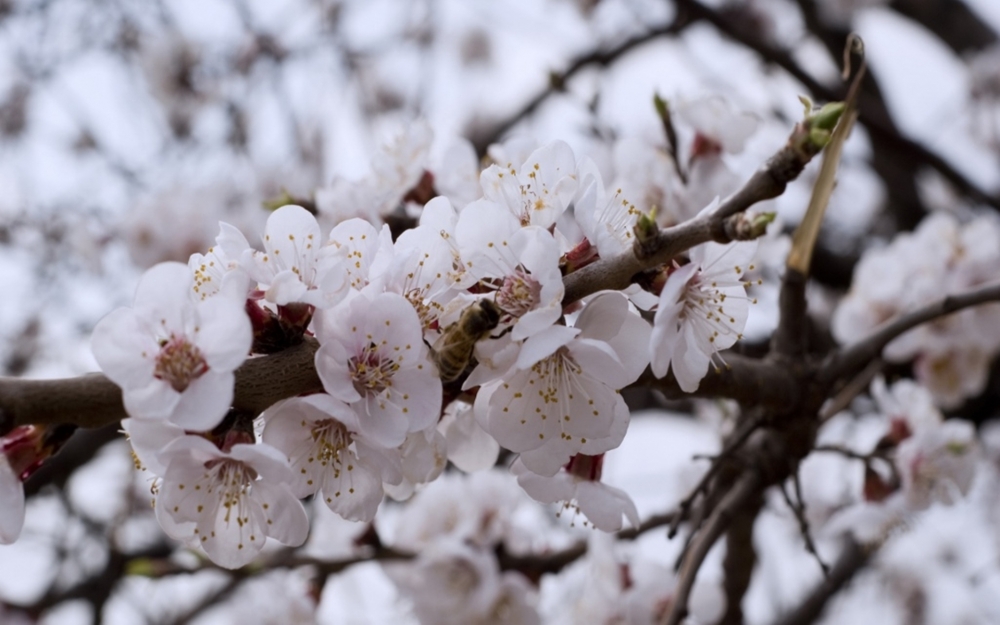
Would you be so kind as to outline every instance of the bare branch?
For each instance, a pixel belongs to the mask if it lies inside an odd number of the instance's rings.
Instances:
[[[687,603],[699,569],[705,558],[718,539],[729,526],[733,519],[752,497],[759,494],[761,479],[757,472],[750,472],[743,475],[722,500],[693,542],[682,563],[679,576],[679,582],[670,611],[665,620],[666,625],[679,625],[687,613]]]
[[[496,125],[487,133],[473,140],[477,153],[483,155],[490,144],[500,141],[506,133],[518,123],[532,114],[544,102],[551,96],[563,89],[568,80],[585,68],[595,65],[606,67],[633,49],[658,38],[676,34],[682,31],[689,23],[686,19],[680,18],[669,23],[655,27],[644,33],[626,40],[615,47],[604,50],[596,50],[575,58],[564,71],[551,73],[548,86],[537,94],[516,112]]]
[[[775,625],[807,625],[815,622],[821,615],[828,601],[845,587],[857,572],[869,562],[875,547],[862,546],[853,541],[849,541],[845,546],[838,559],[831,569],[830,573],[804,600],[800,605],[776,621]]]
[[[929,305],[901,315],[885,323],[867,337],[832,354],[826,361],[820,372],[820,379],[826,382],[831,382],[843,377],[856,375],[861,369],[880,356],[885,346],[898,336],[917,326],[966,308],[1000,300],[1000,283],[994,283],[961,294],[949,296]]]
[[[797,499],[793,500],[789,492],[785,483],[780,484],[779,487],[785,501],[793,513],[799,525],[800,532],[803,537],[807,551],[813,556],[819,565],[825,576],[829,576],[829,567],[821,558],[816,548],[806,516],[805,505],[797,472],[794,472],[791,477],[793,481]]]
[[[862,98],[859,104],[859,120],[870,132],[873,145],[888,147],[901,160],[913,164],[912,170],[924,165],[936,170],[965,195],[1000,210],[1000,198],[989,194],[967,178],[940,156],[919,143],[903,136],[876,111],[876,102],[869,98]],[[676,0],[677,6],[690,14],[690,19],[707,21],[732,40],[754,50],[764,61],[779,66],[800,82],[817,97],[830,101],[842,100],[845,93],[822,84],[798,65],[790,52],[775,47],[763,40],[754,32],[730,21],[717,11],[696,0]],[[842,36],[837,42],[843,42]]]

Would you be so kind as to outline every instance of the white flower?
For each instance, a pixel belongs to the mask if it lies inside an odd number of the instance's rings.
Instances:
[[[745,289],[746,285],[741,279],[756,248],[755,241],[725,245],[709,243],[693,248],[690,254],[691,262],[671,273],[660,295],[659,306],[655,316],[650,346],[652,371],[658,377],[664,377],[671,367],[681,389],[687,392],[694,392],[707,373],[713,358],[719,351],[729,348],[741,337],[750,311]]]
[[[422,623],[433,623],[437,625],[529,625],[540,622],[536,613],[526,600],[531,596],[529,585],[516,573],[501,573],[495,555],[488,551],[474,548],[452,539],[440,542],[421,552],[414,562],[386,569],[404,594],[412,600],[415,614]]]
[[[634,239],[633,228],[640,214],[636,206],[622,196],[622,189],[618,188],[612,193],[606,191],[601,176],[595,165],[587,160],[587,174],[582,174],[584,191],[574,205],[574,214],[579,225],[587,239],[597,247],[600,256],[605,257],[613,256],[630,249]]]
[[[108,315],[94,328],[92,346],[95,358],[107,376],[122,388],[125,408],[135,418],[166,419],[186,429],[201,431],[212,429],[228,411],[233,397],[234,371],[246,358],[252,342],[252,332],[242,298],[218,296],[197,302],[193,301],[192,276],[188,266],[178,263],[162,263],[146,271],[140,279],[133,309],[119,308]]]
[[[562,276],[558,266],[559,254],[558,244],[549,232],[537,226],[521,227],[515,218],[496,204],[488,200],[479,200],[466,207],[460,215],[456,228],[456,234],[467,271],[486,286],[496,288],[495,302],[505,314],[501,319],[501,324],[514,326],[510,336],[515,340],[521,340],[550,326],[561,316],[564,290]]]
[[[524,514],[528,499],[506,471],[488,470],[469,475],[453,472],[445,473],[418,492],[403,509],[395,525],[394,545],[404,549],[419,551],[442,538],[447,538],[478,546],[488,547],[502,541],[511,541],[515,515]]]
[[[249,289],[247,275],[241,271],[236,273],[241,268],[240,261],[244,254],[250,247],[245,237],[240,230],[229,224],[220,221],[220,233],[216,239],[216,244],[203,255],[199,253],[192,254],[187,264],[194,274],[193,288],[196,298],[204,300],[225,288],[233,290],[233,295],[245,297]]]
[[[426,169],[430,149],[433,138],[433,133],[429,124],[425,119],[418,119],[414,123],[408,124],[388,141],[382,144],[372,158],[371,165],[378,188],[385,190],[387,194],[391,190],[391,197],[383,207],[388,210],[392,210],[410,190],[417,186]]]
[[[932,396],[927,389],[912,380],[900,379],[890,387],[887,386],[883,376],[879,375],[872,382],[871,393],[881,413],[887,416],[890,422],[889,436],[897,443],[914,434],[937,428],[943,422],[943,416],[934,404]]]
[[[480,184],[480,164],[474,148],[470,142],[463,138],[455,138],[448,146],[441,157],[439,166],[434,167],[434,185],[438,192],[445,196],[459,208],[463,207],[482,196],[482,190]]]
[[[576,327],[553,326],[529,338],[522,347],[513,368],[499,380],[484,385],[477,394],[474,410],[478,423],[503,446],[520,454],[551,445],[538,455],[548,457],[544,471],[551,475],[573,455],[599,440],[612,446],[604,449],[589,449],[588,453],[600,453],[620,443],[621,424],[627,421],[627,410],[617,391],[635,380],[645,367],[644,353],[650,333],[648,323],[629,311],[627,300],[621,295],[609,293],[599,296],[589,303],[578,319]]]
[[[756,130],[760,122],[758,117],[750,113],[735,111],[727,100],[717,95],[693,100],[680,100],[675,108],[678,118],[691,126],[705,139],[714,142],[724,151],[733,154],[742,152],[746,141]]]
[[[244,255],[243,263],[251,277],[263,286],[266,300],[279,305],[300,302],[321,308],[334,304],[345,285],[344,271],[332,248],[324,247],[319,226],[313,215],[300,206],[288,205],[275,210],[268,218],[263,239],[265,252],[247,250]]]
[[[433,425],[422,431],[410,433],[400,448],[402,481],[397,484],[386,485],[386,493],[396,500],[407,500],[413,493],[417,485],[432,482],[442,473],[448,461],[445,438]]]
[[[371,223],[361,219],[349,219],[339,224],[331,231],[328,244],[334,256],[342,262],[350,286],[356,290],[360,290],[372,282],[380,279],[393,258],[393,245],[388,226],[384,224],[381,230],[377,230]]]
[[[898,448],[896,463],[902,475],[903,490],[907,503],[914,509],[923,510],[936,501],[951,505],[968,493],[975,475],[979,453],[974,426],[970,422],[959,420],[949,420],[941,423],[938,427],[922,431],[903,441]]]
[[[282,451],[288,457],[292,470],[292,477],[289,485],[295,497],[302,498],[319,493],[319,498],[333,511],[348,520],[369,522],[373,519],[383,496],[380,462],[385,463],[380,452],[373,450],[357,437],[358,426],[356,413],[344,404],[324,393],[300,398],[294,398],[277,404],[264,413],[265,426],[262,436],[263,441]]]
[[[326,390],[330,395],[347,403],[357,412],[359,433],[374,443],[387,448],[397,447],[403,443],[407,433],[422,430],[437,422],[440,415],[442,387],[422,337],[422,329],[418,315],[403,296],[392,293],[371,295],[363,291],[340,306],[318,315],[316,333],[321,345],[316,355],[316,368]]]
[[[372,173],[359,180],[335,179],[332,184],[316,191],[316,204],[322,216],[337,224],[351,218],[362,218],[371,223],[380,223],[383,216],[396,209],[408,193],[418,185],[425,174],[433,134],[429,125],[425,120],[417,120],[381,145],[371,160]]]
[[[484,470],[495,466],[499,453],[499,444],[476,422],[471,405],[457,400],[449,404],[439,425],[445,436],[448,460],[467,473]]]
[[[251,561],[261,549],[268,536],[290,546],[298,546],[304,542],[308,533],[308,521],[303,507],[285,485],[292,474],[283,454],[269,445],[236,444],[228,454],[200,436],[186,436],[173,442],[163,453],[167,466],[155,505],[162,527],[176,539],[188,540],[200,545],[214,562],[226,568],[237,568]]]
[[[429,342],[433,342],[433,329],[441,326],[439,320],[445,309],[445,304],[454,299],[457,289],[464,289],[471,285],[471,276],[467,276],[456,245],[453,234],[457,215],[446,197],[438,197],[429,201],[423,209],[419,226],[405,231],[397,239],[394,246],[395,253],[392,264],[387,273],[386,290],[404,295],[417,312]]]
[[[535,150],[523,164],[507,163],[491,166],[482,172],[480,180],[485,198],[503,207],[516,217],[521,225],[534,225],[546,228],[552,227],[574,197],[577,188],[575,156],[566,142],[556,141]]]
[[[542,476],[531,472],[518,458],[511,467],[511,472],[516,475],[520,486],[534,499],[543,503],[553,503],[562,502],[564,508],[584,515],[595,528],[608,532],[619,531],[622,527],[623,514],[635,528],[639,526],[638,512],[630,497],[623,491],[600,482],[603,455],[594,456],[578,454],[572,457],[562,471],[551,477]]]

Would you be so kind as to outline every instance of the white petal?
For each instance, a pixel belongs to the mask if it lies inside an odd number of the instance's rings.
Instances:
[[[619,531],[622,527],[622,516],[624,513],[634,527],[639,527],[639,519],[637,510],[631,499],[625,492],[613,487],[597,482],[581,481],[577,486],[577,501],[581,511],[594,525],[598,529],[608,532]]]
[[[95,326],[91,339],[91,346],[95,359],[102,370],[109,378],[124,389],[136,388],[147,385],[153,377],[156,356],[159,352],[159,348],[149,328],[137,318],[133,310],[125,308],[118,308],[107,315]]]
[[[292,495],[284,485],[271,482],[265,479],[254,482],[251,496],[261,507],[263,515],[263,526],[266,530],[268,536],[273,538],[286,545],[294,547],[303,544],[308,536],[309,528],[309,521],[301,502]]]
[[[179,396],[179,400],[168,418],[171,422],[187,430],[198,431],[208,431],[218,425],[229,410],[233,400],[235,375],[230,371],[219,371],[211,369],[197,378]]]
[[[146,271],[140,279],[136,293],[134,307],[136,316],[154,325],[158,332],[162,332],[165,338],[172,333],[179,335],[183,334],[193,310],[191,295],[193,291],[193,276],[187,265],[175,262],[168,262],[155,265]]]
[[[383,497],[383,485],[379,478],[361,463],[351,461],[340,471],[339,476],[331,476],[323,487],[322,499],[331,510],[346,519],[352,521],[370,522],[374,517]]]
[[[210,367],[222,371],[234,371],[246,360],[253,340],[251,323],[244,309],[244,301],[234,301],[220,294],[203,302],[198,305],[200,324],[195,342]]]

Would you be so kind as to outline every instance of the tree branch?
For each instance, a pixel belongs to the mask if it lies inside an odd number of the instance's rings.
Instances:
[[[679,625],[687,614],[687,603],[697,574],[705,558],[720,536],[725,532],[741,509],[753,497],[759,494],[761,478],[757,472],[745,473],[721,501],[695,539],[687,553],[681,566],[678,585],[671,608],[664,622],[668,625]]]
[[[745,357],[730,351],[723,353],[725,366],[717,369],[710,369],[708,374],[701,382],[697,390],[689,394],[680,388],[672,372],[663,378],[656,378],[648,367],[633,386],[643,386],[660,391],[669,399],[678,399],[695,397],[735,399],[745,406],[761,406],[781,411],[799,400],[801,384],[787,364],[779,364],[769,359],[761,360]]]
[[[635,247],[614,257],[599,260],[564,277],[565,292],[563,304],[567,305],[601,290],[619,290],[628,287],[639,272],[667,263],[675,256],[697,245],[711,241],[727,243],[737,240],[741,235],[728,219],[757,203],[780,196],[791,181],[795,180],[819,149],[808,141],[808,131],[803,124],[797,124],[785,145],[768,160],[765,165],[752,175],[740,189],[720,204],[715,210],[659,232],[654,239],[643,243],[641,254]]]
[[[724,587],[726,595],[726,610],[718,625],[742,625],[744,621],[742,601],[749,587],[757,558],[753,542],[753,528],[757,517],[763,505],[762,493],[758,492],[756,499],[741,510],[726,533],[726,554],[723,562],[724,578]]]
[[[901,315],[885,323],[867,337],[832,354],[820,370],[820,379],[825,382],[831,382],[844,377],[854,376],[871,361],[878,357],[887,344],[910,329],[922,324],[966,308],[1000,300],[1000,283],[994,283],[961,294],[949,296],[929,305]]]
[[[116,423],[128,416],[124,409],[120,388],[101,373],[91,373],[76,378],[52,380],[28,380],[13,378],[0,378],[0,435],[17,426],[32,424],[72,424],[87,428],[94,428]],[[233,407],[257,415],[281,399],[322,390],[322,384],[315,370],[314,357],[318,344],[314,339],[308,339],[301,344],[271,355],[249,358],[236,372]]]
[[[604,50],[596,50],[577,57],[571,61],[567,69],[559,73],[553,72],[550,76],[549,84],[512,115],[500,122],[487,132],[472,140],[478,155],[485,155],[488,146],[501,140],[506,133],[518,123],[532,114],[545,101],[555,93],[563,90],[567,81],[582,70],[592,65],[607,66],[630,51],[657,38],[678,33],[684,29],[690,22],[681,15],[673,21],[651,29],[644,33],[626,40],[615,47]]]
[[[831,570],[829,575],[805,598],[801,604],[777,620],[774,625],[808,625],[815,622],[821,615],[828,601],[848,584],[855,574],[865,566],[872,556],[873,548],[862,546],[852,540],[849,540]]]
[[[919,143],[903,136],[886,122],[875,109],[872,98],[860,98],[858,105],[861,123],[870,131],[873,146],[886,146],[893,151],[897,163],[912,163],[911,170],[925,165],[936,170],[967,197],[1000,209],[1000,197],[992,196],[973,183],[946,161]],[[696,0],[675,0],[678,7],[690,13],[691,19],[702,19],[710,23],[729,38],[753,50],[766,62],[779,66],[804,85],[814,96],[830,101],[843,100],[843,91],[830,88],[819,82],[799,66],[788,51],[776,48],[754,33],[727,19],[720,13]],[[842,36],[836,45],[841,46],[843,41]]]

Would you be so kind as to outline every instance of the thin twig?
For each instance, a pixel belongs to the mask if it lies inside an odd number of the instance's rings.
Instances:
[[[680,523],[687,519],[694,502],[700,494],[708,489],[710,482],[721,469],[727,459],[735,453],[738,449],[761,424],[761,419],[751,419],[743,426],[742,430],[737,431],[720,452],[714,457],[711,465],[688,496],[682,501],[677,513],[671,523],[668,533],[668,539],[676,536]]]
[[[779,488],[785,501],[793,513],[799,525],[800,532],[803,537],[807,551],[812,555],[819,565],[825,577],[829,576],[829,567],[822,559],[818,553],[814,542],[806,516],[805,505],[802,495],[800,482],[797,471],[792,474],[792,479],[796,493],[796,501],[793,501],[785,483],[780,483]]]
[[[872,546],[863,546],[851,540],[845,546],[831,570],[829,575],[803,600],[801,604],[777,620],[774,625],[808,625],[816,622],[821,615],[828,601],[848,584],[851,579],[869,562],[876,547]]]
[[[618,290],[626,288],[641,271],[662,265],[677,255],[697,245],[711,241],[726,243],[736,240],[736,231],[728,219],[759,202],[780,196],[790,182],[795,180],[821,147],[811,141],[808,128],[800,122],[792,131],[786,144],[782,147],[733,194],[727,198],[713,211],[659,232],[656,238],[644,243],[641,257],[632,248],[616,256],[601,259],[567,275],[564,279],[565,290],[563,304],[568,305],[600,290]]]
[[[483,155],[489,145],[497,142],[518,123],[529,116],[552,95],[562,90],[571,78],[582,70],[592,65],[598,65],[606,67],[633,49],[658,38],[679,33],[690,23],[687,19],[680,17],[671,22],[652,28],[646,32],[626,40],[617,46],[604,50],[595,50],[577,57],[570,62],[566,70],[552,73],[547,86],[514,113],[494,126],[489,132],[473,141],[478,155]]]
[[[717,11],[696,0],[675,0],[678,7],[688,12],[693,20],[705,20],[717,28],[722,34],[756,52],[764,61],[781,67],[817,97],[830,101],[843,100],[843,92],[824,85],[798,65],[790,52],[775,47],[750,30],[733,23]],[[896,130],[886,126],[868,101],[863,99],[859,102],[860,122],[871,132],[872,143],[890,146],[894,152],[921,165],[928,166],[936,170],[965,195],[1000,210],[1000,197],[991,195],[980,188],[941,157],[918,142],[903,136]]]
[[[857,375],[850,380],[835,396],[828,401],[821,411],[819,417],[821,424],[825,423],[847,407],[858,395],[868,387],[872,379],[883,369],[885,362],[880,358],[875,358]]]

